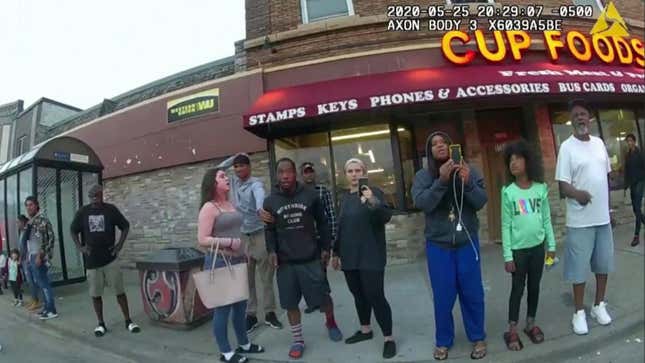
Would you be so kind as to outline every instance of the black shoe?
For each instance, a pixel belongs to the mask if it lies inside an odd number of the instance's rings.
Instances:
[[[370,331],[369,333],[363,333],[359,330],[352,336],[345,340],[346,345],[347,344],[353,344],[372,339],[373,337],[373,332]]]
[[[313,313],[314,311],[319,310],[319,306],[316,306],[310,307],[309,306],[303,311],[307,314]]]
[[[630,245],[632,246],[630,247],[636,247],[640,242],[639,236],[635,236],[632,241]]]
[[[265,324],[270,327],[276,329],[283,329],[283,324],[278,320],[276,314],[273,312],[271,312],[266,314],[265,319]]]
[[[388,359],[393,358],[396,354],[396,345],[394,341],[386,341],[384,344],[383,353],[383,357],[384,359]]]
[[[246,322],[247,330],[247,334],[250,333],[256,329],[259,325],[258,320],[256,316],[248,315],[247,314]]]

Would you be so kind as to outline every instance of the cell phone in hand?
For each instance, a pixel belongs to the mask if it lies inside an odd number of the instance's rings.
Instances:
[[[368,178],[364,177],[363,177],[359,179],[359,181],[358,186],[360,195],[363,195],[364,189],[368,187]]]
[[[449,147],[450,152],[450,156],[454,163],[456,164],[460,164],[462,160],[462,152],[461,145],[459,144],[451,144]]]

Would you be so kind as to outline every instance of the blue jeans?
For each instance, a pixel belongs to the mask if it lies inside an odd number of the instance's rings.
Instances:
[[[42,293],[41,289],[38,286],[34,278],[34,274],[31,271],[31,265],[28,258],[24,262],[26,267],[24,270],[26,280],[30,288],[30,292],[31,294],[32,300],[37,301],[41,301]]]
[[[471,342],[482,341],[486,339],[484,320],[484,293],[480,262],[477,257],[479,253],[479,241],[475,240],[473,245],[469,244],[457,249],[444,249],[427,240],[427,260],[433,295],[435,322],[436,346],[451,348],[454,343],[454,324],[452,312],[457,296],[459,297],[463,320],[467,336]]]
[[[45,261],[42,263],[40,267],[36,266],[36,256],[32,255],[30,258],[29,265],[30,273],[35,283],[42,291],[45,305],[44,306],[43,312],[57,313],[55,305],[55,300],[48,274],[48,268]]]
[[[229,316],[232,310],[232,318],[234,331],[237,339],[238,345],[245,345],[249,343],[246,327],[246,315],[247,301],[245,300],[233,304],[220,307],[214,309],[213,320],[213,333],[221,353],[232,352],[228,337],[228,324]]]
[[[220,353],[232,352],[228,337],[228,325],[229,317],[232,311],[232,318],[234,331],[237,339],[238,345],[245,345],[249,343],[246,326],[246,319],[247,299],[239,302],[232,304],[215,308],[213,315],[213,331]],[[204,269],[207,270],[211,268],[212,260],[212,256],[206,255],[204,263]],[[217,268],[225,266],[223,259],[219,258],[215,266]],[[234,258],[230,262],[234,264],[244,261],[244,258]]]

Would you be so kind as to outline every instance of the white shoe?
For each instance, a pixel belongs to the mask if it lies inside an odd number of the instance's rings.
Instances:
[[[574,314],[573,313],[572,324],[574,333],[578,335],[583,335],[588,334],[588,328],[586,318],[586,314],[584,310],[579,310],[579,311]]]
[[[606,309],[606,303],[604,302],[600,302],[600,304],[596,306],[593,306],[591,310],[591,317],[595,319],[599,324],[604,326],[609,325],[612,321],[612,320],[608,313]]]

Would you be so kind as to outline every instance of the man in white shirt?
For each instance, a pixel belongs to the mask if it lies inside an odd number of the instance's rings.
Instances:
[[[607,325],[611,323],[611,318],[607,312],[604,300],[608,273],[614,270],[614,245],[609,210],[609,192],[608,175],[611,170],[611,166],[605,145],[600,138],[590,135],[591,110],[585,101],[580,99],[569,102],[569,109],[574,134],[561,144],[558,156],[555,179],[559,181],[560,191],[567,199],[565,256],[564,275],[565,280],[572,282],[575,307],[572,323],[574,332],[579,335],[588,334],[588,329],[583,302],[586,280],[590,265],[593,273],[595,273],[597,285],[594,305],[591,310],[591,316],[597,320],[600,325]]]

